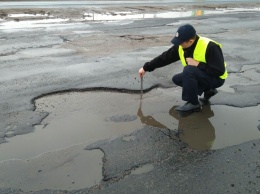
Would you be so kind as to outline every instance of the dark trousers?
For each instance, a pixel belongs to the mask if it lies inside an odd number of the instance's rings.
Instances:
[[[173,76],[172,81],[177,85],[182,87],[182,100],[189,102],[193,104],[198,104],[198,95],[200,95],[204,92],[209,90],[217,88],[223,85],[225,80],[223,79],[212,77],[208,75],[208,74],[196,67],[195,66],[187,65],[186,67],[185,65],[183,72],[175,75]]]

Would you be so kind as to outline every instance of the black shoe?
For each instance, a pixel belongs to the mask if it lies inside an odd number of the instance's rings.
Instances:
[[[211,89],[211,90],[204,92],[204,97],[203,98],[199,98],[200,101],[206,103],[208,102],[210,98],[217,94],[219,92],[215,89]]]
[[[201,106],[198,102],[198,104],[194,105],[191,103],[188,102],[183,105],[176,108],[175,109],[176,111],[187,112],[199,112],[201,110]]]

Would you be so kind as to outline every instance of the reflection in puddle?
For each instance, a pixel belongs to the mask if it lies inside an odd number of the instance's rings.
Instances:
[[[179,138],[183,141],[187,143],[191,148],[198,150],[208,150],[212,148],[214,140],[215,140],[215,130],[213,126],[209,120],[209,118],[214,116],[214,114],[209,105],[205,105],[207,106],[203,106],[203,110],[199,113],[193,113],[193,114],[186,112],[176,112],[174,109],[178,106],[173,106],[169,111],[169,115],[176,119],[178,123],[178,130]],[[168,128],[162,124],[149,115],[148,116],[144,116],[141,110],[141,104],[137,114],[140,118],[141,122],[145,124],[146,125],[148,125],[161,128]]]
[[[35,132],[28,134],[14,137],[7,139],[9,143],[1,144],[0,149],[0,166],[13,159],[25,161],[26,159],[35,165],[37,164],[37,158],[41,159],[45,154],[50,154],[56,151],[59,153],[76,145],[86,146],[98,140],[122,136],[122,141],[130,143],[136,138],[130,134],[135,130],[143,128],[144,125],[149,125],[161,128],[166,128],[178,132],[179,138],[188,144],[191,148],[199,150],[218,149],[238,144],[260,138],[260,132],[257,127],[259,124],[259,106],[244,108],[238,108],[219,105],[216,106],[204,105],[201,112],[190,114],[192,115],[181,115],[174,111],[175,106],[183,103],[180,98],[180,90],[172,88],[165,89],[157,88],[143,95],[142,101],[139,94],[130,94],[106,92],[74,92],[49,96],[38,99],[35,103],[36,107],[36,112],[40,111],[49,112],[49,116],[42,121],[41,125],[35,126]],[[101,169],[100,162],[102,155],[100,152],[97,157],[99,162],[95,161],[95,157],[91,157],[93,164],[98,164],[95,169]],[[146,166],[140,169],[132,173],[144,173],[152,170],[152,166]],[[31,188],[30,184],[25,183],[20,187],[27,188]],[[84,153],[80,152],[78,158],[82,158]],[[59,159],[54,156],[51,157],[54,161]],[[50,185],[45,185],[45,188],[51,188],[51,182]],[[35,185],[41,185],[35,179]],[[49,166],[49,160],[44,165]],[[77,189],[77,183],[72,187]],[[9,184],[15,184],[12,180]],[[80,165],[85,166],[84,162]],[[71,170],[69,166],[67,170]],[[64,188],[68,189],[65,185]]]
[[[225,106],[217,106],[203,105],[202,112],[190,113],[176,112],[174,109],[178,106],[173,106],[168,113],[172,118],[169,118],[166,114],[154,113],[151,115],[144,116],[142,109],[142,103],[141,101],[137,114],[143,124],[161,128],[168,128],[172,130],[177,130],[179,138],[186,143],[192,148],[198,150],[220,149],[229,146],[240,144],[240,143],[260,138],[260,133],[257,129],[259,118],[259,113],[260,111],[259,107],[237,108]],[[249,118],[244,116],[246,115],[253,115]]]
[[[179,123],[179,127],[178,128],[180,132],[179,135],[180,139],[187,143],[189,146],[195,149],[200,150],[208,150],[212,148],[215,138],[215,130],[209,119],[210,118],[214,116],[214,112],[211,109],[210,105],[205,105],[204,107],[203,105],[203,110],[198,114],[193,114],[189,115],[185,114],[180,114],[182,113],[177,114],[175,110],[174,110],[176,107],[171,108],[169,112],[170,115],[177,119]]]

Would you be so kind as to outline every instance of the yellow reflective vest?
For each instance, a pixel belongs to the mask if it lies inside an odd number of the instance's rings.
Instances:
[[[207,63],[206,60],[206,50],[209,43],[211,41],[215,43],[220,46],[221,49],[222,47],[222,45],[208,38],[203,37],[199,37],[197,44],[194,51],[193,56],[194,60],[201,62]],[[182,47],[180,45],[178,50],[182,65],[185,66],[187,65],[186,62],[184,55],[184,51]],[[222,79],[226,79],[228,76],[228,74],[226,66],[227,66],[225,62],[225,71],[223,75],[219,76]]]

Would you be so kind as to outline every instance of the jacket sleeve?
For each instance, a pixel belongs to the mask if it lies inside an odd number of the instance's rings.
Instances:
[[[212,42],[210,42],[206,51],[206,59],[207,63],[200,62],[198,66],[198,68],[204,71],[211,76],[218,77],[224,74],[225,70],[224,59],[221,48],[216,44]]]
[[[155,58],[149,62],[146,62],[143,67],[144,70],[150,72],[157,68],[163,67],[179,60],[180,60],[179,54],[178,51],[178,47],[174,46],[171,47],[171,48],[164,52],[160,55]]]

